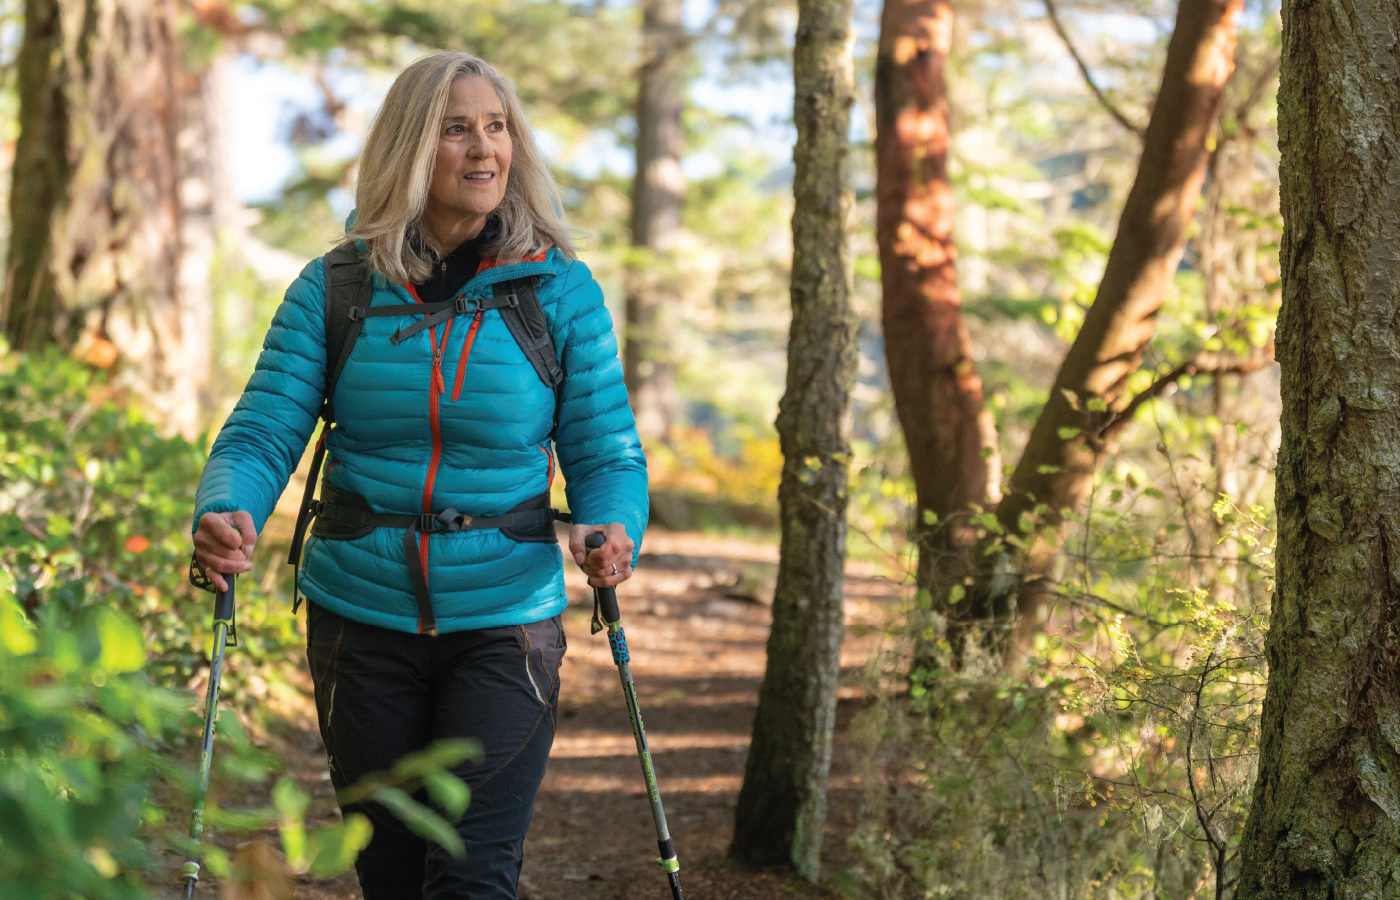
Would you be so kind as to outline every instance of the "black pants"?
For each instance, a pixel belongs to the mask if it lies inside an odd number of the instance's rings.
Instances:
[[[454,860],[444,849],[415,835],[377,803],[346,806],[341,811],[366,813],[375,827],[372,839],[355,864],[365,900],[456,900],[516,900],[523,845],[553,739],[557,713],[559,669],[566,646],[559,616],[536,623],[430,636],[404,633],[350,621],[313,603],[309,605],[308,652],[321,731],[328,754],[333,785],[340,791],[370,773],[387,771],[398,758],[444,738],[470,737],[482,742],[484,760],[467,762],[453,771],[471,787],[470,806],[456,827],[468,850],[465,860]]]

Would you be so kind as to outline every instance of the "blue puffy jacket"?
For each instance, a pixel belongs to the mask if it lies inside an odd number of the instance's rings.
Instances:
[[[471,516],[495,516],[549,489],[557,456],[575,523],[622,523],[639,552],[648,515],[646,466],[628,403],[609,312],[587,266],[552,250],[538,259],[486,267],[465,285],[458,296],[491,296],[494,284],[532,275],[540,277],[538,292],[565,376],[558,426],[551,444],[555,400],[514,340],[497,310],[486,310],[477,329],[465,315],[393,345],[388,336],[421,317],[368,317],[335,389],[336,428],[329,432],[327,476],[335,487],[363,496],[375,512],[409,514],[453,508]],[[324,273],[320,259],[309,263],[289,289],[270,327],[254,373],[214,445],[199,487],[194,523],[206,512],[249,511],[260,533],[315,430],[326,374]],[[440,633],[532,622],[553,616],[566,606],[560,547],[553,543],[521,543],[493,529],[434,535],[429,542],[428,581]],[[418,630],[417,607],[405,558],[402,530],[380,528],[355,540],[307,539],[300,584],[306,598],[349,619],[401,631]],[[413,303],[410,292],[376,274],[372,306]]]

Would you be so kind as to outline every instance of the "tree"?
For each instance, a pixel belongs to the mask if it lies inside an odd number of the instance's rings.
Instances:
[[[1258,776],[1242,841],[1238,898],[1382,896],[1396,891],[1393,863],[1400,843],[1400,689],[1395,661],[1400,656],[1395,549],[1400,538],[1400,499],[1395,482],[1396,429],[1400,427],[1400,362],[1393,337],[1400,297],[1394,256],[1400,241],[1395,168],[1400,132],[1394,113],[1400,100],[1392,35],[1400,33],[1400,8],[1388,1],[1348,0],[1325,6],[1289,0],[1283,4],[1283,53],[1279,100],[1283,298],[1277,332],[1283,406],[1281,447],[1277,472],[1277,579],[1265,652],[1270,674],[1262,717]]]
[[[968,602],[955,609],[954,641],[960,644],[969,633],[979,632],[1007,668],[1019,666],[1041,626],[1042,612],[1054,594],[1053,581],[1060,550],[1065,512],[1082,508],[1104,457],[1112,452],[1118,434],[1142,404],[1191,371],[1221,371],[1239,363],[1215,358],[1190,361],[1135,397],[1127,394],[1128,379],[1139,367],[1153,333],[1156,315],[1172,286],[1200,194],[1223,91],[1233,71],[1235,37],[1242,0],[1181,0],[1167,53],[1162,82],[1145,135],[1142,155],[1094,302],[1063,363],[996,512],[999,528],[1022,546],[1003,544],[998,552],[982,554],[983,569]]]
[[[177,11],[172,0],[99,0],[95,2],[31,0],[35,37],[27,26],[22,51],[21,127],[12,195],[12,233],[21,236],[11,253],[6,329],[18,347],[31,347],[57,340],[90,363],[106,368],[122,358],[125,372],[167,423],[184,424],[193,420],[192,395],[179,390],[188,360],[178,283],[180,218],[176,145],[180,103]]]
[[[630,401],[636,415],[638,428],[644,438],[664,437],[673,419],[675,405],[674,366],[668,357],[667,320],[663,312],[668,293],[667,283],[675,281],[669,256],[680,228],[680,216],[686,185],[679,163],[686,147],[682,123],[684,81],[690,39],[682,25],[682,0],[642,0],[643,25],[642,60],[637,73],[635,171],[631,200],[631,244],[633,249],[628,273],[624,370]]]
[[[10,240],[3,294],[4,315],[0,321],[12,348],[23,349],[50,341],[56,310],[49,245],[54,216],[64,196],[68,177],[67,152],[67,107],[63,87],[63,41],[58,0],[25,0],[23,35],[16,62],[19,99],[19,132],[15,148],[10,199]]]
[[[877,232],[881,266],[883,330],[893,396],[906,441],[917,495],[919,548],[918,585],[922,589],[959,583],[973,572],[972,549],[977,540],[966,513],[999,488],[999,467],[994,457],[995,431],[990,414],[983,409],[982,385],[973,358],[956,279],[952,192],[948,177],[949,110],[944,68],[951,44],[953,11],[949,0],[885,0],[875,75],[877,190]]]
[[[729,854],[744,865],[789,865],[811,880],[819,875],[843,626],[842,608],[849,453],[848,411],[857,358],[857,324],[850,303],[851,260],[847,242],[851,197],[848,187],[850,113],[854,102],[852,0],[800,0],[794,53],[795,123],[792,304],[786,388],[776,423],[784,459],[779,494],[782,537],[766,666]]]

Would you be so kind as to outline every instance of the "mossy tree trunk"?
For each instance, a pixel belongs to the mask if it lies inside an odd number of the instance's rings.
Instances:
[[[883,334],[895,405],[906,440],[917,497],[918,585],[939,608],[949,587],[971,576],[976,536],[968,520],[970,510],[1000,488],[994,422],[983,406],[982,386],[964,319],[955,266],[953,195],[948,176],[949,108],[945,68],[952,38],[953,10],[948,0],[884,0],[875,77],[877,188],[877,234],[881,265]]]
[[[1266,650],[1270,675],[1263,711],[1259,771],[1241,847],[1240,899],[1400,897],[1400,539],[1400,279],[1400,68],[1395,51],[1400,35],[1400,7],[1392,0],[1340,0],[1327,4],[1285,0],[1279,106],[1283,295],[1275,348],[1282,371],[1282,439],[1277,474],[1277,578]]]
[[[1169,42],[1162,82],[1144,138],[1143,152],[1095,298],[1059,372],[995,513],[1003,531],[1024,541],[1024,547],[984,555],[976,588],[955,612],[952,635],[956,645],[975,632],[991,647],[1003,667],[1013,670],[1021,665],[1043,625],[1042,614],[1055,593],[1054,581],[1063,542],[1063,512],[1082,510],[1104,457],[1112,452],[1119,431],[1139,406],[1126,390],[1129,377],[1138,369],[1153,333],[1156,316],[1171,288],[1200,195],[1224,89],[1234,69],[1235,40],[1242,0],[1180,0],[1174,32]]]
[[[637,127],[631,225],[633,250],[628,265],[626,326],[624,348],[624,371],[630,399],[642,438],[664,438],[674,417],[677,400],[666,304],[676,296],[673,252],[686,185],[680,164],[685,148],[682,120],[688,40],[682,21],[683,0],[643,0],[643,59],[639,70],[635,117]]]
[[[794,57],[796,143],[794,184],[792,306],[786,389],[776,421],[784,460],[779,496],[782,531],[780,560],[765,672],[737,809],[731,857],[750,866],[789,865],[811,880],[819,876],[843,627],[842,605],[849,453],[848,412],[857,356],[857,322],[850,304],[851,261],[847,241],[850,208],[848,127],[854,98],[852,0],[800,0]]]
[[[3,332],[13,348],[23,350],[52,341],[57,307],[51,267],[50,238],[54,215],[65,195],[68,178],[67,151],[67,107],[64,94],[63,38],[58,0],[25,0],[24,31],[16,61],[19,108],[19,132],[15,148],[10,199],[10,243],[1,298]]]
[[[179,387],[191,363],[185,346],[179,290],[180,218],[177,142],[180,114],[178,24],[175,0],[29,0],[37,24],[33,54],[44,54],[46,68],[36,59],[25,59],[25,104],[18,146],[26,147],[26,165],[15,165],[12,215],[33,218],[14,222],[14,233],[23,236],[11,258],[8,324],[23,334],[22,347],[56,340],[77,356],[104,369],[119,365],[120,379],[140,392],[155,417],[179,429],[190,419],[189,399]],[[36,154],[54,154],[58,161],[37,159]]]

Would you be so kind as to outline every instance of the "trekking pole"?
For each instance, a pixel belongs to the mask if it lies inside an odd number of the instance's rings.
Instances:
[[[234,625],[234,574],[225,574],[227,590],[216,592],[214,611],[214,638],[210,674],[205,703],[205,712],[200,760],[200,780],[192,811],[190,832],[193,846],[191,853],[196,853],[203,833],[203,816],[206,797],[208,790],[218,702],[225,650],[226,646],[236,646],[236,629]],[[188,856],[181,872],[186,881],[184,895],[187,900],[192,899],[196,883],[199,879],[200,862]]]
[[[636,692],[629,665],[630,658],[620,617],[615,587],[595,588],[595,600],[607,629],[612,656],[618,669],[643,774],[646,783],[661,856],[657,860],[659,868],[667,874],[673,900],[683,900],[678,874],[679,865],[668,829],[638,704]],[[597,549],[606,542],[602,534],[594,533],[585,537],[585,546],[589,551]]]

